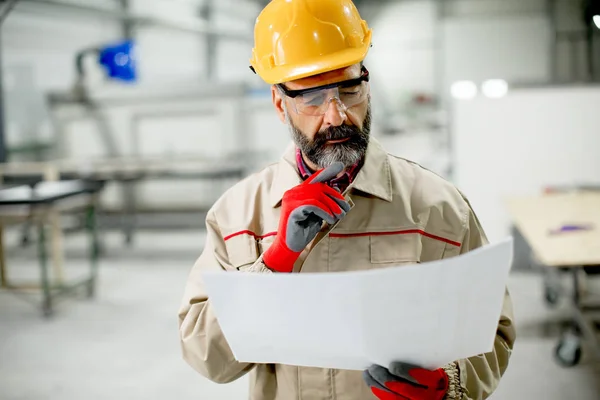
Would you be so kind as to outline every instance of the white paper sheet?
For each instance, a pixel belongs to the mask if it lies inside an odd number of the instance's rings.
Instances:
[[[208,272],[204,274],[205,286],[223,332],[237,360],[242,362],[271,363],[339,369],[362,370],[374,363],[385,366],[394,361],[403,361],[429,368],[437,368],[456,360],[492,351],[513,254],[513,239],[509,238],[497,244],[489,245],[460,256],[441,261],[356,272],[305,274],[264,274],[233,272]]]

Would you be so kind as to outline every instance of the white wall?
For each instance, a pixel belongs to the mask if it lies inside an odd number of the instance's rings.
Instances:
[[[409,95],[416,92],[432,93],[436,90],[435,61],[435,52],[436,48],[435,37],[436,13],[435,2],[426,0],[422,1],[414,0],[410,1],[393,2],[383,7],[370,10],[366,13],[374,18],[367,20],[373,30],[373,46],[369,53],[367,65],[374,77],[373,90],[386,97],[394,107],[400,107]]]
[[[445,42],[443,51],[444,67],[444,87],[448,89],[452,83],[461,80],[471,80],[479,84],[487,79],[502,78],[511,83],[544,83],[549,81],[551,77],[549,54],[550,34],[548,20],[542,15],[532,16],[511,16],[474,18],[453,18],[445,21],[443,32]]]
[[[510,15],[536,15],[544,11],[547,4],[547,0],[504,0],[500,1],[474,0],[450,0],[444,2],[444,14],[448,17],[469,17],[473,18],[482,17],[500,17]],[[558,0],[561,1],[572,1],[570,0]]]
[[[455,171],[455,182],[469,197],[491,240],[497,240],[509,234],[510,218],[502,200],[513,196],[538,194],[548,185],[600,184],[600,158],[598,154],[600,139],[598,124],[598,106],[600,102],[600,87],[583,88],[556,88],[515,90],[503,99],[493,100],[480,97],[471,101],[459,101],[454,104],[455,114],[453,129],[453,136]]]
[[[404,0],[366,7],[364,14],[374,31],[373,47],[368,58],[368,65],[374,77],[373,89],[386,98],[394,107],[398,107],[411,94],[417,92],[434,93],[442,84],[442,90],[448,93],[450,86],[455,80],[468,78],[478,80],[500,77],[519,82],[547,82],[550,71],[548,56],[550,32],[543,0],[513,1],[489,1],[455,0],[445,2],[443,10],[438,9],[437,0]],[[444,13],[440,18],[438,12]]]
[[[450,87],[453,82],[466,79],[473,80],[479,83],[491,78],[502,78],[512,82],[545,82],[550,78],[549,31],[544,0],[504,1],[455,0],[442,2],[443,8],[439,9],[439,2],[431,0],[403,0],[382,5],[366,3],[362,16],[367,19],[374,32],[373,44],[366,63],[372,75],[373,111],[375,116],[374,131],[379,132],[380,117],[393,117],[409,131],[404,134],[380,138],[390,152],[415,160],[443,175],[448,176],[446,160],[449,156],[444,140],[445,132],[413,127],[397,116],[411,112],[410,102],[416,93],[439,95],[443,105],[450,101]]]

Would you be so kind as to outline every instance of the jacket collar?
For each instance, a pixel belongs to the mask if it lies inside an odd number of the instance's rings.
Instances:
[[[391,172],[387,153],[376,139],[371,137],[369,141],[364,163],[353,182],[347,190],[355,189],[377,197],[389,202],[392,198]],[[280,203],[285,192],[303,182],[296,167],[295,146],[292,142],[285,151],[279,162],[275,175],[273,185],[270,192],[270,202],[273,207],[277,207]]]

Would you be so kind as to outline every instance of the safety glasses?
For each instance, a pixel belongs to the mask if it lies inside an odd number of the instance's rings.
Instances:
[[[291,103],[296,113],[315,116],[323,115],[326,113],[330,103],[334,100],[346,110],[365,101],[368,96],[369,88],[368,89],[369,75],[368,70],[363,66],[361,70],[361,76],[357,78],[345,81],[302,90],[292,90],[288,89],[282,84],[277,85],[281,92],[291,99]]]

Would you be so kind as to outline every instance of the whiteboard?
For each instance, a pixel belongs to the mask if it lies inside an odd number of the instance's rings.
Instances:
[[[514,90],[505,98],[494,100],[481,97],[468,101],[453,102],[452,143],[453,148],[454,182],[468,196],[491,240],[501,238],[509,234],[510,220],[503,200],[510,197],[537,194],[549,185],[600,184],[600,87],[557,87]]]

